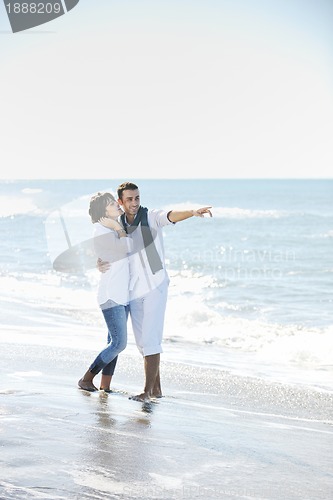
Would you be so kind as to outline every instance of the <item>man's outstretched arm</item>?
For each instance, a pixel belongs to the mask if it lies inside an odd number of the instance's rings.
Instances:
[[[182,221],[195,216],[198,217],[204,217],[204,214],[209,214],[210,217],[212,217],[212,214],[210,210],[213,207],[204,207],[199,209],[191,210],[183,210],[185,211],[171,210],[168,214],[168,219],[172,222],[174,223]]]

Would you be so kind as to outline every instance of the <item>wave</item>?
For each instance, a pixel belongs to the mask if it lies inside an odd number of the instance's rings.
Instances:
[[[235,207],[213,206],[211,212],[212,210],[213,217],[217,218],[236,219],[258,219],[262,218],[269,219],[276,219],[292,217],[302,218],[307,217],[314,220],[321,219],[332,218],[332,212],[321,212],[297,210],[266,209],[259,209]],[[187,202],[163,206],[166,211],[174,209],[175,210],[189,210],[205,206],[201,203],[193,202],[187,201]],[[332,236],[332,231],[329,231],[328,236]]]
[[[216,207],[214,210],[214,216],[221,218],[239,219],[266,218],[271,218],[276,219],[289,216],[288,211],[270,210],[247,209],[236,207]]]
[[[234,352],[255,353],[257,357],[273,364],[280,363],[327,370],[333,370],[333,326],[314,327],[298,324],[283,324],[271,322],[260,318],[262,311],[244,311],[240,305],[229,303],[222,303],[223,289],[219,295],[217,306],[209,299],[216,285],[213,278],[189,272],[175,273],[170,272],[170,281],[169,296],[165,325],[165,339],[170,342],[192,343],[198,346],[207,345],[222,347]],[[89,274],[84,282],[71,281],[60,274],[50,272],[45,274],[27,273],[0,277],[1,297],[6,303],[12,301],[16,310],[19,303],[25,304],[30,303],[33,308],[38,306],[38,310],[60,315],[64,319],[75,318],[84,316],[86,324],[95,324],[99,316],[96,297],[96,290],[99,277],[98,272],[94,269]]]
[[[256,376],[275,377],[278,370],[289,384],[291,375],[301,383],[306,377],[310,385],[318,383],[330,388],[333,368],[333,326],[321,327],[310,327],[302,325],[273,323],[256,316],[252,319],[242,316],[243,312],[237,305],[226,304],[222,312],[206,300],[213,284],[207,276],[184,276],[170,274],[171,281],[166,315],[164,336],[166,353],[170,352],[182,362],[186,362],[193,349],[197,352],[196,363],[204,360],[220,369],[241,370]],[[67,281],[60,275],[51,272],[46,274],[31,273],[0,277],[0,300],[2,312],[0,316],[4,331],[10,332],[16,330],[26,337],[27,341],[53,343],[68,345],[79,331],[80,345],[84,348],[93,346],[104,326],[96,298],[96,289],[99,277],[98,271],[92,270],[86,284]],[[134,349],[134,341],[129,321],[129,343]]]
[[[269,210],[249,209],[237,207],[213,207],[212,210],[213,217],[220,218],[229,218],[233,219],[250,218],[275,218],[286,217],[290,215],[290,212],[286,211],[276,210],[271,209]],[[187,210],[201,207],[203,205],[197,203],[188,202],[179,204],[169,205],[164,207],[165,210]]]
[[[212,308],[204,304],[199,299],[177,296],[169,299],[167,316],[165,338],[172,342],[188,342],[200,345],[207,344],[214,345],[238,352],[255,353],[258,358],[266,362],[296,365],[305,368],[325,369],[333,370],[333,327],[314,328],[298,325],[285,325],[270,323],[256,319],[247,319],[235,316],[224,316]]]
[[[25,214],[30,212],[34,212],[38,209],[32,200],[28,198],[24,198],[8,196],[0,196],[0,217],[2,218]]]
[[[265,319],[265,310],[247,304],[227,302],[224,297],[223,287],[219,287],[213,277],[182,271],[181,273],[169,272],[171,278],[165,334],[167,339],[172,342],[188,342],[200,345],[208,344],[217,346],[237,352],[255,353],[258,359],[265,360],[274,364],[279,363],[325,370],[333,370],[333,325],[313,327],[301,324],[283,324]]]
[[[27,194],[35,194],[43,192],[43,190],[39,188],[24,188],[23,190],[22,188],[22,193]]]

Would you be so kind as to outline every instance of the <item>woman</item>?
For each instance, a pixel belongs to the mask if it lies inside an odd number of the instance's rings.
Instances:
[[[107,193],[98,193],[91,198],[89,212],[91,219],[94,224],[94,248],[98,257],[111,263],[109,270],[101,274],[98,290],[97,298],[107,325],[108,331],[107,346],[98,355],[78,383],[81,389],[91,392],[98,390],[92,380],[102,370],[100,389],[111,393],[110,385],[115,368],[118,354],[125,349],[127,342],[127,323],[130,281],[129,264],[128,256],[131,241],[117,219],[122,214],[122,210],[112,194]]]

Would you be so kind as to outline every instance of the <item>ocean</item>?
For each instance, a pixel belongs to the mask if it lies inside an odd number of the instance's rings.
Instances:
[[[167,265],[171,281],[165,326],[164,355],[166,359],[191,365],[212,367],[240,375],[332,391],[333,356],[333,180],[159,180],[133,179],[140,187],[142,205],[152,208],[176,209],[212,206],[213,218],[193,218],[164,229]],[[24,327],[26,338],[36,343],[75,346],[79,336],[80,348],[92,349],[106,334],[96,299],[98,271],[94,268],[68,273],[53,270],[53,261],[71,245],[75,245],[91,237],[92,227],[88,214],[89,197],[98,191],[115,190],[122,179],[99,180],[26,180],[2,181],[0,185],[0,220],[2,237],[0,246],[1,322],[3,331],[16,333]],[[129,337],[129,348],[135,350],[133,336]]]

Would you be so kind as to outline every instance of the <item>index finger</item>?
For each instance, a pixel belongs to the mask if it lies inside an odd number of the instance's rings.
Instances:
[[[201,209],[203,212],[203,213],[207,213],[211,216],[209,217],[212,217],[212,214],[210,210],[212,208],[210,205],[209,207],[205,207]]]

